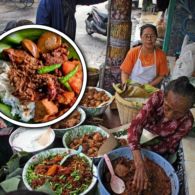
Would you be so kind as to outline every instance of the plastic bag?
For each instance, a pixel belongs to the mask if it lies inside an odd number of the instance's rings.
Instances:
[[[179,59],[177,60],[174,68],[173,71],[171,78],[171,80],[177,79],[177,78],[181,76],[185,76],[190,77],[195,69],[195,55],[192,55],[192,51],[191,50],[187,50],[189,51],[186,51],[180,55]]]
[[[184,76],[191,77],[193,72],[195,71],[195,42],[190,42],[190,39],[188,35],[185,35],[184,39],[182,44],[181,51],[179,58],[176,62],[176,64],[173,70],[172,77],[171,75],[171,80],[175,79],[181,76]]]

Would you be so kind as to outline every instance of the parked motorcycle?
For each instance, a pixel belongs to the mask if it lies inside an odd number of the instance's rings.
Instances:
[[[93,6],[91,12],[87,14],[89,15],[88,16],[86,20],[85,19],[86,28],[86,32],[90,35],[94,34],[92,33],[97,33],[101,34],[105,36],[107,35],[107,29],[108,15],[101,12],[97,9],[98,8]]]

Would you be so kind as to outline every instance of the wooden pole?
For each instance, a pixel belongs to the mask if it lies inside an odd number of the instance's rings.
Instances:
[[[108,27],[107,42],[107,47],[105,63],[101,69],[102,69],[100,75],[100,87],[111,92],[111,93],[115,93],[112,87],[112,83],[117,83],[121,82],[120,73],[121,75],[120,66],[124,59],[130,47],[131,35],[131,9],[132,1],[130,0],[110,0],[109,13]]]

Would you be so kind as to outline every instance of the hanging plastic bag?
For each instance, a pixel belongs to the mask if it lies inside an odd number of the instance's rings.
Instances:
[[[190,77],[195,69],[195,60],[194,62],[192,52],[193,51],[190,50],[186,51],[180,55],[179,59],[176,62],[171,79],[172,80],[176,79],[181,76],[185,76]]]

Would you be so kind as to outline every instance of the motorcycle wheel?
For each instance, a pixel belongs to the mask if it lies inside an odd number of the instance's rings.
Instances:
[[[34,0],[27,0],[26,2],[26,6],[29,7],[30,7],[34,4]]]
[[[88,35],[91,35],[95,32],[91,29],[90,25],[92,20],[92,18],[88,17],[86,20],[86,31]]]

